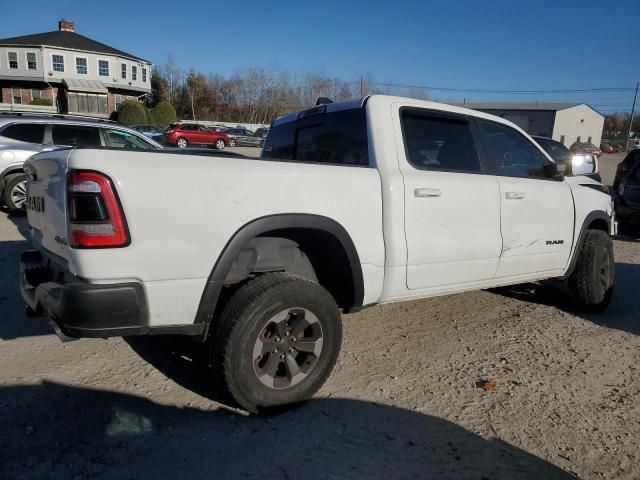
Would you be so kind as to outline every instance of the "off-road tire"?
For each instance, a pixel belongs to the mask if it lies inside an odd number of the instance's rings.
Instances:
[[[19,206],[15,204],[12,198],[12,192],[15,187],[22,182],[27,181],[27,176],[22,173],[8,175],[5,179],[5,184],[3,194],[3,202],[9,211],[13,213],[25,213],[25,208]]]
[[[592,311],[601,311],[607,308],[612,298],[615,273],[615,267],[612,241],[607,232],[600,230],[588,230],[585,237],[574,269],[569,279],[569,286],[576,301],[581,308]]]
[[[270,407],[280,407],[299,403],[312,397],[327,379],[336,362],[341,344],[342,334],[341,316],[335,301],[329,292],[320,285],[302,276],[286,273],[271,273],[262,275],[249,281],[237,290],[228,300],[211,331],[210,341],[211,363],[215,371],[221,369],[228,392],[241,407],[252,413],[268,411]],[[254,366],[254,346],[266,322],[279,312],[291,308],[304,308],[313,313],[320,322],[322,328],[323,346],[314,366],[303,380],[287,388],[272,388],[265,385],[259,379]]]

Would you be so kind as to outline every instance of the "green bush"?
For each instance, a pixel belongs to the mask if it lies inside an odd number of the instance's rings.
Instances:
[[[150,108],[145,107],[146,119],[147,124],[152,125],[156,125],[155,114],[154,110]]]
[[[157,105],[152,111],[153,115],[154,124],[165,126],[177,121],[176,111],[170,103],[166,101],[160,101]]]
[[[51,99],[41,98],[34,98],[30,103],[31,105],[48,106],[52,106],[53,104]]]
[[[147,117],[145,108],[142,104],[135,100],[126,100],[119,105],[118,112],[118,121],[123,124],[128,125],[145,124],[147,121]]]

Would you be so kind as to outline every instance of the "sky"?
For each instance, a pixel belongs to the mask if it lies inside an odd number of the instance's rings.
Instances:
[[[430,98],[444,100],[491,101],[587,101],[602,112],[630,110],[636,82],[640,80],[640,40],[638,26],[640,7],[638,0],[437,1],[418,0],[370,1],[328,0],[308,2],[301,0],[187,2],[158,0],[150,2],[112,0],[108,2],[59,0],[52,1],[29,0],[27,17],[23,8],[8,8],[8,0],[0,0],[2,15],[0,38],[56,30],[59,18],[67,18],[76,23],[76,32],[162,65],[172,53],[182,68],[227,75],[252,67],[278,67],[296,74],[317,72],[348,81],[357,80],[361,74],[371,74],[379,82],[436,87],[427,90]],[[503,90],[571,90],[619,87],[628,90],[521,94],[507,93],[451,92],[435,89],[440,88]]]

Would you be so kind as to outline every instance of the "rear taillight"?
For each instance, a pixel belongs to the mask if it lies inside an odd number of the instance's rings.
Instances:
[[[129,237],[123,212],[111,180],[106,176],[98,172],[92,171],[71,171],[68,175],[67,189],[68,201],[69,233],[69,245],[74,248],[97,248],[120,247],[129,245]]]

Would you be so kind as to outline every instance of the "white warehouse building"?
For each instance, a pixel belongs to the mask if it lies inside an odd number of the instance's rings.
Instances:
[[[545,136],[558,141],[569,147],[576,142],[590,142],[599,147],[601,141],[604,123],[604,116],[589,105],[584,103],[464,103],[465,107],[489,113],[506,119],[514,123],[531,135]]]

